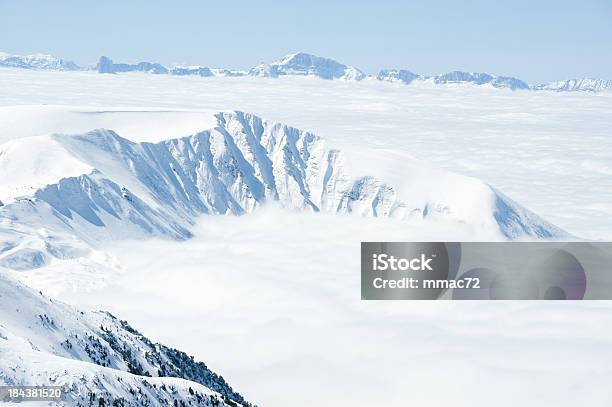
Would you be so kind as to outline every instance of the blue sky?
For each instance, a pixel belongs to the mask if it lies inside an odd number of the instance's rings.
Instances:
[[[41,52],[54,54],[83,64],[94,63],[102,53],[122,62],[152,61],[167,64],[197,64],[245,69],[263,61],[271,61],[291,52],[304,51],[333,58],[373,74],[382,68],[400,67],[424,74],[434,74],[457,69],[512,75],[533,82],[588,76],[612,79],[612,0],[556,1],[458,1],[438,0],[434,2],[382,1],[282,1],[161,1],[149,0],[63,1],[0,0],[0,51],[20,54]]]

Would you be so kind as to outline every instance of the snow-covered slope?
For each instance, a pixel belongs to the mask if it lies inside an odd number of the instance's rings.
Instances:
[[[400,69],[384,69],[386,70],[381,70],[377,76],[378,81],[379,80],[391,82],[400,82],[408,84],[417,79],[423,79],[425,78],[408,70]]]
[[[244,71],[232,69],[220,68],[212,68],[210,69],[214,76],[219,77],[239,77],[246,76],[248,73]]]
[[[314,134],[240,112],[218,113],[216,128],[187,137],[154,143],[134,143],[108,130],[98,130],[78,135],[57,135],[27,138],[5,144],[0,149],[0,171],[4,185],[0,193],[4,206],[0,208],[0,228],[5,236],[4,246],[0,250],[0,264],[15,269],[36,268],[55,260],[73,256],[51,243],[68,241],[75,236],[91,245],[111,239],[159,237],[175,239],[188,239],[195,217],[201,214],[241,214],[251,212],[267,202],[277,202],[290,209],[350,214],[368,217],[388,217],[407,222],[437,220],[457,222],[497,233],[507,238],[533,237],[550,238],[565,236],[565,232],[541,219],[489,186],[472,178],[425,170],[404,177],[414,179],[408,200],[401,200],[395,187],[373,177],[348,173],[341,151],[328,148],[324,140]],[[20,169],[19,160],[26,154],[36,170]],[[46,171],[44,179],[36,175]]]
[[[26,56],[18,55],[13,55],[5,53],[0,53],[0,66],[4,67],[8,67],[28,69],[55,70],[80,70],[81,68],[73,62],[58,58],[51,55],[42,54],[24,55]]]
[[[28,140],[12,140],[0,146],[0,159],[2,171],[0,173],[0,199],[7,203],[21,196],[30,196],[38,189],[65,177],[76,176],[90,172],[94,169],[72,156],[57,140],[49,137],[40,137],[33,143]],[[28,161],[31,157],[36,157],[36,161]],[[27,162],[32,162],[34,165],[26,165]]]
[[[262,77],[274,78],[278,77],[278,72],[277,67],[266,63],[262,63],[250,69],[248,73],[249,76]]]
[[[262,64],[249,70],[249,75],[256,76],[275,77],[287,75],[313,76],[328,80],[333,79],[355,80],[358,81],[364,79],[366,75],[358,69],[354,67],[345,65],[331,59],[320,57],[302,52],[288,55],[277,61],[267,64]]]
[[[249,406],[242,396],[231,388],[224,378],[209,369],[204,363],[196,361],[185,353],[151,341],[123,321],[106,312],[83,312],[52,299],[16,281],[7,272],[0,269],[0,384],[11,385],[29,385],[62,386],[66,393],[65,406],[86,406],[92,401],[97,405],[143,406],[167,406],[183,402],[189,405],[204,406]]]
[[[587,78],[581,79],[571,79],[543,84],[535,86],[534,89],[539,90],[547,90],[560,92],[563,91],[580,91],[595,92],[608,91],[612,90],[612,80],[593,79]]]

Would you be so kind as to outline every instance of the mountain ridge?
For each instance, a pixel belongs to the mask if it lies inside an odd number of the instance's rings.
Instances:
[[[279,123],[269,122],[251,114],[233,111],[217,114],[217,126],[190,136],[153,143],[134,143],[108,130],[97,130],[85,134],[48,136],[65,152],[52,161],[65,162],[69,157],[81,165],[79,170],[64,176],[61,171],[50,170],[59,179],[47,179],[44,185],[20,182],[19,191],[31,191],[26,195],[18,195],[5,187],[0,198],[5,203],[0,208],[0,234],[4,234],[5,245],[0,248],[0,265],[19,270],[41,267],[55,259],[74,258],[105,240],[158,237],[182,240],[190,238],[195,217],[203,214],[242,215],[273,201],[288,209],[358,215],[364,217],[388,217],[409,223],[439,220],[469,224],[498,233],[508,239],[525,237],[556,238],[567,236],[565,232],[515,203],[493,188],[474,179],[454,175],[444,183],[472,193],[420,196],[419,185],[413,185],[409,201],[401,200],[395,187],[371,176],[350,174],[346,169],[344,154],[327,146],[325,141],[314,134]],[[6,173],[5,184],[15,177],[4,170],[12,160],[13,143],[0,145],[0,167]],[[24,144],[22,151],[30,151],[29,146],[40,144],[41,138],[20,139]],[[47,149],[42,149],[31,160],[40,162]],[[447,175],[431,174],[429,183]],[[74,238],[85,243],[76,245]]]

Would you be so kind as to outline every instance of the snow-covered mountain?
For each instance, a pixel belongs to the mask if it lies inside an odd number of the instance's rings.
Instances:
[[[211,72],[212,72],[214,76],[221,77],[239,77],[246,76],[248,73],[244,71],[240,70],[221,68],[211,68]]]
[[[52,70],[80,70],[81,68],[73,62],[52,56],[53,55],[39,54],[27,55],[23,56],[19,55],[13,55],[5,53],[0,53],[0,66],[7,67],[29,69]]]
[[[144,72],[156,74],[168,74],[168,69],[160,64],[147,62],[141,62],[137,64],[126,64],[122,63],[118,64],[113,62],[109,57],[101,56],[95,69],[100,73],[109,73],[132,72]]]
[[[248,75],[250,76],[263,77],[274,78],[278,77],[278,72],[277,67],[266,63],[262,63],[252,68],[248,71]]]
[[[578,91],[595,92],[608,91],[612,90],[612,80],[593,79],[587,78],[581,79],[571,79],[543,84],[535,86],[534,89],[539,90],[545,90],[561,92],[562,91]]]
[[[297,210],[320,211],[369,217],[389,217],[402,221],[447,220],[495,231],[506,238],[532,237],[551,238],[566,236],[565,232],[518,205],[491,187],[471,178],[430,173],[429,185],[442,180],[459,192],[439,191],[438,195],[424,195],[420,188],[432,188],[414,184],[408,202],[401,200],[395,188],[371,176],[360,176],[347,172],[342,152],[327,147],[325,141],[314,134],[241,112],[218,113],[216,127],[187,137],[154,143],[134,143],[109,130],[96,130],[85,134],[33,137],[10,141],[0,146],[0,199],[5,203],[0,209],[0,232],[3,236],[3,244],[0,248],[0,265],[19,270],[35,268],[60,260],[77,258],[90,252],[87,248],[109,239],[160,237],[174,239],[188,239],[196,216],[203,214],[241,214],[251,212],[267,202],[277,202],[284,207]],[[32,165],[22,166],[25,156]]]
[[[469,83],[479,85],[483,85],[487,84],[497,88],[506,88],[514,90],[519,89],[530,89],[529,85],[517,78],[500,76],[496,76],[486,73],[477,73],[471,72],[455,71],[436,76],[430,77],[416,74],[407,70],[389,69],[387,70],[381,70],[377,76],[379,80],[409,84],[416,80],[425,81],[430,81],[436,84],[463,83]]]
[[[0,385],[15,385],[62,386],[66,394],[65,405],[74,406],[98,405],[115,406],[158,406],[183,405],[208,406],[251,406],[248,402],[227,383],[223,377],[210,370],[205,364],[178,350],[152,342],[127,323],[106,312],[84,312],[50,298],[16,281],[7,272],[0,269]]]
[[[207,67],[197,66],[192,66],[184,67],[179,66],[170,68],[169,73],[173,75],[178,75],[182,76],[187,75],[193,75],[205,77],[215,76],[211,69]]]
[[[419,79],[426,79],[419,75],[407,70],[401,69],[385,69],[378,72],[377,79],[379,80],[391,82],[400,82],[405,84],[409,84],[413,81]]]
[[[331,59],[320,57],[302,52],[288,55],[277,61],[267,64],[262,64],[255,67],[249,71],[249,75],[256,76],[275,77],[287,75],[309,76],[313,76],[328,80],[333,79],[354,80],[358,81],[363,79],[367,76],[358,69],[354,67],[345,65]]]

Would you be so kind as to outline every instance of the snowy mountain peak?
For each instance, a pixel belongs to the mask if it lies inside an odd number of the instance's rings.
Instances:
[[[354,80],[358,81],[364,79],[366,75],[356,68],[342,64],[331,59],[325,58],[302,52],[298,52],[286,56],[268,65],[264,64],[258,66],[249,71],[252,76],[264,76],[275,77],[285,75],[315,76],[324,79],[335,79]]]
[[[273,62],[273,64],[278,65],[284,65],[291,64],[292,62],[301,60],[302,62],[303,63],[309,61],[313,58],[317,58],[314,55],[302,52],[298,52],[294,53],[291,53],[286,55],[278,60]]]
[[[409,84],[413,81],[422,77],[410,71],[402,69],[385,69],[380,71],[376,78],[379,80],[393,82],[401,82],[407,84]]]

